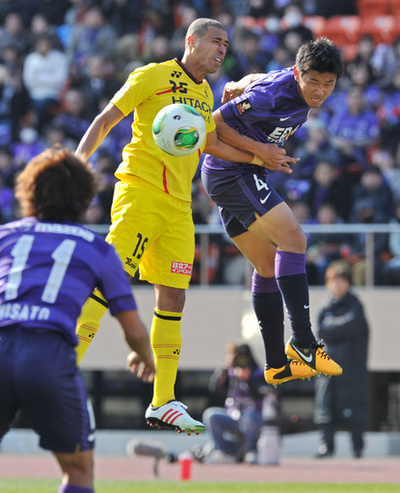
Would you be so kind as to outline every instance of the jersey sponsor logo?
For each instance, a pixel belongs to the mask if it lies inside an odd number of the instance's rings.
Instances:
[[[50,316],[50,309],[46,307],[41,306],[24,304],[16,303],[5,303],[0,305],[0,320],[34,321],[38,320],[40,321],[49,320]]]
[[[182,72],[180,71],[175,70],[171,72],[170,76],[173,77],[180,78],[182,74]]]
[[[276,127],[272,133],[268,135],[268,140],[277,144],[282,143],[286,140],[295,132],[299,129],[301,125],[299,125],[295,127]]]
[[[192,275],[193,265],[188,263],[180,262],[173,261],[171,264],[171,273],[181,274],[188,275]]]
[[[238,111],[240,115],[242,115],[247,112],[252,110],[252,107],[250,101],[247,99],[244,100],[236,104],[237,111]]]
[[[212,109],[210,105],[206,102],[204,101],[200,101],[192,97],[181,96],[177,97],[178,96],[172,96],[171,101],[172,103],[176,103],[187,104],[191,106],[200,112],[207,113],[207,114],[212,113]]]

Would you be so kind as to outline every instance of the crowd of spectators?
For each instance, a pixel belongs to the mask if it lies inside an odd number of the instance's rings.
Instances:
[[[16,175],[35,154],[57,142],[74,150],[95,115],[101,110],[135,67],[183,55],[185,30],[196,17],[203,16],[217,18],[227,27],[230,45],[223,67],[209,78],[215,97],[215,108],[219,106],[224,84],[252,72],[264,72],[293,65],[296,52],[301,43],[316,36],[304,20],[314,16],[357,15],[357,0],[191,0],[0,0],[0,223],[19,217],[19,213],[14,202],[13,187]],[[399,223],[400,217],[400,35],[387,44],[378,43],[372,34],[364,33],[357,40],[355,52],[344,50],[345,72],[333,94],[321,108],[313,111],[308,121],[287,143],[287,153],[302,158],[291,176],[278,172],[269,174],[271,183],[295,211],[300,222],[317,224],[364,223]],[[86,217],[87,223],[108,224],[114,181],[114,172],[119,163],[122,148],[131,136],[132,115],[116,126],[91,159],[100,179],[101,188]],[[321,283],[326,265],[337,258],[358,266],[365,255],[365,235],[320,235],[309,239],[308,265],[311,285]],[[400,284],[399,237],[382,234],[375,240],[376,284]],[[211,247],[210,282],[227,282],[227,271],[236,281],[244,264],[228,269],[239,256],[227,238],[217,238]],[[194,213],[197,224],[218,223],[218,214],[214,204],[207,200],[198,175],[193,182]],[[353,281],[364,282],[364,271],[360,268]]]

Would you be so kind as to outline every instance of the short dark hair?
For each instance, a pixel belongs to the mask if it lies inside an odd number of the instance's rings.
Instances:
[[[214,27],[221,30],[227,32],[225,27],[223,24],[216,20],[208,18],[198,18],[189,25],[186,36],[194,35],[200,38],[204,37],[210,27]]]
[[[330,264],[326,270],[325,275],[325,282],[328,282],[333,279],[339,277],[346,280],[351,286],[351,274],[349,268],[346,267],[334,261]]]
[[[299,72],[303,74],[313,70],[323,73],[332,73],[338,78],[343,74],[343,61],[341,51],[332,41],[325,37],[320,37],[315,40],[305,42],[299,49],[296,55],[296,66]]]
[[[95,175],[88,164],[79,159],[71,151],[61,148],[46,149],[31,160],[17,178],[16,187],[16,197],[20,204],[22,216],[34,216],[41,220],[61,222],[69,221],[74,222],[81,222],[88,207],[94,198],[97,188]]]

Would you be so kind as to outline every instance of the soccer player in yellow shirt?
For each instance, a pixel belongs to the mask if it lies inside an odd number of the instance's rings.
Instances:
[[[160,63],[152,63],[135,70],[105,108],[94,120],[79,144],[76,154],[85,160],[89,158],[109,132],[122,118],[134,112],[131,141],[123,150],[121,163],[116,172],[117,179],[111,214],[112,224],[106,240],[114,245],[129,275],[133,277],[140,264],[140,278],[154,284],[156,303],[151,329],[151,342],[155,357],[156,373],[152,400],[145,415],[148,424],[189,433],[198,433],[204,430],[204,425],[190,416],[183,404],[175,400],[174,390],[181,347],[181,319],[185,301],[185,290],[189,287],[194,257],[194,226],[191,209],[191,185],[202,151],[220,158],[245,163],[262,164],[262,160],[250,152],[240,150],[218,139],[212,115],[213,95],[205,76],[210,73],[215,73],[222,64],[228,47],[228,39],[225,27],[215,20],[201,18],[194,21],[188,28],[182,60],[175,59]],[[170,156],[157,147],[152,136],[152,122],[159,110],[172,103],[186,103],[198,110],[206,122],[207,137],[198,152],[185,157]],[[108,307],[100,292],[96,291],[85,305],[77,326],[79,363],[100,325],[100,320]],[[128,359],[133,368],[139,358],[132,352]],[[288,162],[292,162],[290,157],[284,157]]]

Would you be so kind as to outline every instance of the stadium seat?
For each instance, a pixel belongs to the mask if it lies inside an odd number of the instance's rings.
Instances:
[[[326,35],[327,37],[340,46],[355,43],[358,41],[360,35],[361,19],[358,15],[349,15],[347,16],[335,16],[328,18],[325,29]]]
[[[376,16],[376,17],[389,14],[390,13],[390,0],[357,0],[357,10],[360,17],[369,16]],[[399,6],[397,2],[398,8]]]
[[[391,15],[385,15],[376,17],[373,15],[362,17],[361,22],[361,34],[368,34],[372,35],[376,44],[384,43],[391,44],[398,31],[395,27],[395,17]]]
[[[265,18],[255,18],[251,16],[241,16],[237,17],[236,23],[238,27],[243,27],[256,32],[263,29],[264,27],[265,22]]]
[[[303,25],[311,30],[315,38],[325,35],[326,26],[327,20],[322,16],[305,16],[303,19]]]
[[[398,17],[400,13],[400,7],[399,0],[387,0],[388,4],[388,14],[390,14],[396,17]]]
[[[351,61],[355,58],[358,52],[358,44],[354,43],[348,43],[350,44],[343,45],[340,47],[343,54],[343,57],[346,62],[350,62]]]

